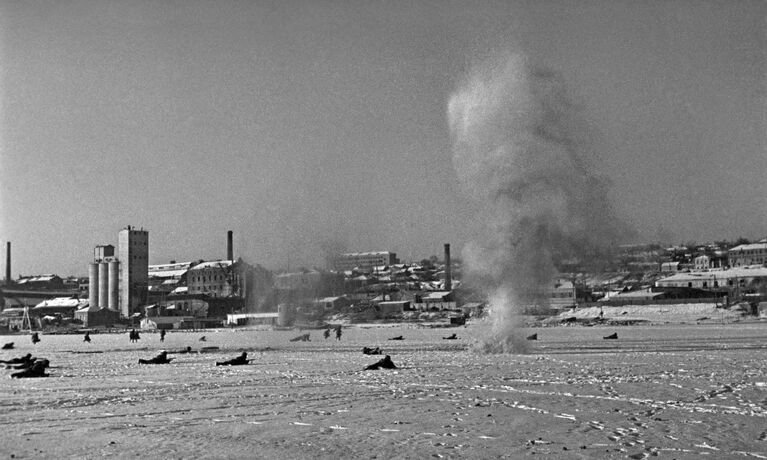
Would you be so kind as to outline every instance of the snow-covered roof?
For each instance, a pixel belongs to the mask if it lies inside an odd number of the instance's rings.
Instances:
[[[49,282],[58,277],[57,275],[53,274],[45,274],[47,275],[42,275],[26,277],[22,278],[17,281],[17,284],[23,284],[31,282]]]
[[[68,297],[60,297],[58,298],[48,299],[36,305],[34,308],[59,307],[79,307],[87,303],[87,299],[80,299]]]
[[[331,302],[329,303],[331,303],[336,301],[342,298],[346,298],[343,296],[336,296],[334,297],[327,297],[321,298],[316,300],[316,302],[325,303]]]
[[[222,268],[231,266],[235,261],[231,260],[219,260],[213,261],[203,262],[193,266],[190,270],[196,270],[208,268]]]
[[[666,282],[673,281],[677,282],[701,280],[724,280],[734,278],[744,278],[767,277],[767,268],[762,266],[757,266],[753,267],[736,267],[728,269],[719,270],[697,271],[679,273],[658,280],[658,282]]]
[[[767,250],[767,243],[763,243],[759,243],[743,244],[729,249],[729,252],[736,252],[754,250],[764,251]]]
[[[432,300],[441,300],[446,296],[450,294],[450,291],[433,291],[435,292],[431,292],[422,298],[425,300],[427,299]]]
[[[185,269],[166,270],[148,271],[148,278],[178,278],[185,274],[189,270],[185,268]]]

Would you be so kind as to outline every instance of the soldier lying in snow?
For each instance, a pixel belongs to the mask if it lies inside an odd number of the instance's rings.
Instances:
[[[33,363],[32,366],[19,372],[13,373],[11,374],[11,378],[26,378],[47,377],[50,375],[45,373],[45,369],[49,366],[49,362],[46,358]]]
[[[170,362],[173,358],[167,358],[167,352],[163,350],[160,354],[148,360],[144,359],[138,359],[139,364],[166,364]]]
[[[216,366],[235,365],[247,365],[251,361],[247,359],[247,353],[243,351],[240,356],[233,359],[221,362],[216,362]]]
[[[368,347],[363,347],[363,354],[368,355],[381,355],[382,353],[379,347],[372,348]]]
[[[397,367],[392,361],[389,355],[384,356],[386,357],[377,362],[366,367],[364,370],[377,370],[382,368],[387,369],[396,369]]]

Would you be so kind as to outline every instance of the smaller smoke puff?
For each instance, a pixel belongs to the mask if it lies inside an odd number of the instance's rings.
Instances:
[[[607,183],[590,172],[583,155],[588,139],[588,130],[567,98],[562,82],[554,72],[532,68],[523,55],[506,52],[472,69],[464,84],[450,98],[448,112],[454,151],[453,161],[457,176],[471,196],[483,203],[485,229],[481,237],[463,250],[470,271],[483,282],[489,292],[492,325],[490,335],[481,348],[490,351],[525,351],[525,339],[516,331],[519,314],[528,309],[545,310],[548,306],[548,292],[555,274],[555,260],[565,258],[587,259],[618,235],[619,231],[607,200]]]

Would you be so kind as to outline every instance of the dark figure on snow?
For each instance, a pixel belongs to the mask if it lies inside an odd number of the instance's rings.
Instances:
[[[457,335],[458,334],[454,333],[453,334],[447,337],[443,337],[444,340],[455,340],[457,339]]]
[[[160,336],[160,337],[161,342],[165,342],[164,341],[166,333],[165,329],[161,329]]]
[[[339,342],[341,340],[342,332],[342,327],[339,325],[338,325],[335,330],[336,338]]]
[[[155,357],[148,360],[143,359],[139,359],[139,364],[166,364],[170,362],[173,358],[167,358],[167,352],[163,350]]]
[[[377,362],[366,367],[364,370],[377,370],[382,368],[385,369],[396,369],[397,367],[392,361],[389,355],[386,355],[385,357]]]
[[[396,337],[390,338],[387,340],[404,340],[403,335],[402,337],[401,335]]]
[[[88,331],[87,333],[86,331],[83,341],[86,342],[90,343],[91,341],[91,339]]]
[[[216,366],[221,366],[232,365],[230,366],[239,365],[247,365],[250,361],[247,357],[247,353],[243,351],[240,356],[230,360],[221,362],[216,362]]]
[[[14,347],[14,342],[9,342],[11,343],[5,343],[2,347],[2,349],[6,350],[15,348]]]
[[[11,378],[27,378],[44,377],[48,377],[50,374],[45,373],[45,369],[49,366],[49,362],[47,359],[43,359],[34,363],[32,366],[19,372],[13,373],[11,374]]]
[[[606,336],[603,337],[604,340],[613,340],[618,339],[618,337],[617,333],[613,333],[613,334]]]
[[[137,342],[140,338],[140,336],[138,332],[134,329],[130,331],[129,336],[130,340],[132,343]]]
[[[35,358],[33,358],[31,352],[26,355],[18,358],[9,359],[11,360],[0,361],[6,364],[19,364],[35,360]]]
[[[31,358],[31,360],[17,365],[10,365],[6,366],[6,369],[15,369],[17,370],[28,369],[34,366],[38,362],[44,362],[45,368],[49,367],[49,362],[46,358],[39,361],[35,358]]]
[[[308,333],[304,334],[303,334],[292,339],[290,339],[291,342],[306,341],[310,341],[310,334]]]
[[[527,337],[527,340],[537,340],[537,333],[535,333]]]
[[[324,332],[323,334],[325,339],[327,340],[330,336],[331,332],[331,329],[329,328],[327,328]]]
[[[206,336],[201,336],[203,337],[200,337],[199,341],[201,341],[205,342],[206,340]]]
[[[33,344],[35,344],[41,341],[37,332],[36,332],[32,334],[31,339]]]
[[[382,352],[379,347],[372,348],[368,347],[363,347],[363,354],[368,355],[380,355],[383,353]]]

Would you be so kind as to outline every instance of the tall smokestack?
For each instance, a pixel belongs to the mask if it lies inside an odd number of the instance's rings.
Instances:
[[[6,283],[7,284],[11,282],[11,242],[7,242],[6,261],[6,273],[5,277]]]
[[[233,260],[233,231],[229,230],[227,236],[227,260]]]
[[[448,291],[452,290],[451,262],[450,255],[450,244],[444,244],[445,273],[444,291]]]

